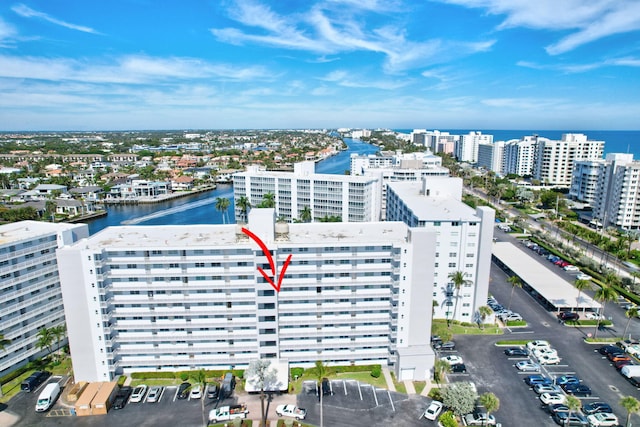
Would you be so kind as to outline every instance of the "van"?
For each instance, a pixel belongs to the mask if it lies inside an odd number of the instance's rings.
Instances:
[[[35,408],[36,412],[43,412],[48,410],[54,404],[58,397],[61,391],[59,383],[48,383],[40,394],[37,401]]]
[[[226,373],[221,386],[221,399],[227,398],[232,395],[235,388],[235,377],[232,372]]]
[[[21,390],[27,392],[31,392],[37,389],[50,375],[50,373],[45,371],[36,371],[21,383]]]

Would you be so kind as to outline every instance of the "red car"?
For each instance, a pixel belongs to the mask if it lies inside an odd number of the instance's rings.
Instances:
[[[559,265],[559,267],[563,268],[569,265],[570,265],[570,263],[566,261],[562,261]]]

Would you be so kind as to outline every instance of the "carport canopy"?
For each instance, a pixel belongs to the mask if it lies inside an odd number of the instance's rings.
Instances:
[[[600,310],[601,305],[584,292],[580,292],[569,282],[540,263],[533,260],[531,255],[520,247],[509,242],[494,242],[492,249],[492,254],[496,258],[514,274],[520,277],[521,281],[534,290],[558,311],[562,309],[590,309],[594,311]],[[578,294],[580,297],[578,302]]]

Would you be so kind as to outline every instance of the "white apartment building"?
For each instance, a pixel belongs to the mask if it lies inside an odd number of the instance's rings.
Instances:
[[[411,227],[422,227],[436,232],[435,259],[425,257],[424,262],[434,262],[433,290],[432,299],[438,304],[433,307],[434,318],[454,319],[464,322],[474,322],[478,320],[478,308],[486,304],[488,292],[495,211],[487,207],[479,207],[474,210],[462,202],[462,178],[429,177],[420,182],[397,182],[388,184],[387,197],[387,221],[402,221]],[[449,276],[458,271],[463,272],[468,283],[457,292]]]
[[[598,195],[599,180],[604,171],[606,165],[605,160],[595,160],[591,161],[583,160],[579,160],[574,163],[574,169],[572,175],[572,181],[569,193],[570,197],[581,202],[588,203],[591,207],[595,206]]]
[[[507,141],[504,147],[504,174],[514,174],[522,176],[532,176],[535,164],[538,141],[547,139],[536,136],[526,136],[519,140],[516,139]]]
[[[376,154],[364,155],[352,154],[350,158],[350,174],[356,176],[365,175],[366,169],[388,169],[392,168],[399,169],[434,169],[442,167],[442,158],[428,151],[424,152],[403,153],[401,152],[383,152]]]
[[[595,221],[605,227],[612,226],[628,230],[635,230],[640,229],[640,194],[639,190],[640,170],[640,162],[634,161],[632,154],[612,153],[607,155],[604,164],[599,171],[598,182],[593,208],[593,216]]]
[[[314,221],[327,217],[338,217],[344,222],[364,222],[380,220],[382,185],[378,177],[323,174],[315,174],[315,163],[311,161],[294,164],[294,173],[268,171],[258,166],[249,166],[245,172],[233,174],[234,199],[245,196],[252,207],[259,206],[267,192],[274,195],[276,214],[278,218],[290,221],[300,218],[303,211],[307,207],[311,209],[312,219]],[[241,209],[235,205],[235,221],[244,221]]]
[[[493,144],[493,135],[482,134],[480,131],[472,131],[465,135],[460,135],[459,141],[457,143],[455,149],[455,156],[459,162],[477,163],[478,159],[478,150],[480,144]]]
[[[598,160],[602,159],[604,147],[604,141],[588,140],[586,135],[582,134],[563,134],[560,141],[551,140],[544,138],[537,138],[537,144],[536,159],[533,170],[533,177],[539,180],[543,183],[569,187],[571,185],[574,162],[578,160]]]
[[[33,360],[46,354],[47,350],[40,349],[37,344],[38,339],[37,334],[41,328],[49,328],[64,325],[65,321],[56,255],[58,249],[88,236],[88,227],[83,224],[56,224],[33,221],[24,221],[0,226],[0,332],[9,343],[0,354],[0,376],[18,368]]]
[[[312,366],[317,359],[331,365],[383,363],[391,365],[400,379],[425,380],[434,364],[434,354],[430,346],[431,312],[423,308],[431,306],[436,248],[436,230],[410,227],[401,222],[345,223],[276,223],[274,209],[252,209],[245,229],[238,225],[139,226],[110,227],[58,253],[58,258],[75,381],[113,380],[117,374],[141,371],[242,367],[259,358],[281,358],[300,366]],[[263,248],[246,230],[263,241]]]
[[[502,174],[504,169],[505,147],[505,141],[497,141],[494,143],[478,143],[478,155],[476,165],[479,168],[483,168],[487,170],[495,172],[497,174]]]

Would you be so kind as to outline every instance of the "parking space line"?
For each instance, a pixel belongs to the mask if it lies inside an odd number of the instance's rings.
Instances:
[[[361,401],[363,400],[362,392],[360,386],[360,382],[357,382],[358,389]]]
[[[393,412],[397,411],[395,410],[395,406],[394,404],[389,390],[387,390],[387,394],[393,411]]]
[[[376,405],[376,407],[379,406],[379,405],[377,397],[376,388],[374,387],[372,387],[373,394]]]
[[[346,386],[346,382],[344,381],[342,381],[344,390],[345,396],[348,395],[347,389]]]

